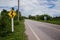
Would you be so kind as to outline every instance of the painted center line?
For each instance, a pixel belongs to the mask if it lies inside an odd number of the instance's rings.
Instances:
[[[40,39],[38,36],[33,30],[27,22],[27,24],[28,26],[33,33],[34,35],[37,39],[37,40],[41,40]]]

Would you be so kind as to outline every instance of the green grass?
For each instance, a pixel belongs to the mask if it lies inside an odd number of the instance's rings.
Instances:
[[[60,25],[60,19],[58,20],[45,20],[47,21],[41,20],[36,20],[34,21],[44,22],[54,24]]]
[[[14,33],[11,33],[4,37],[0,37],[0,40],[27,40],[27,37],[25,33],[24,21],[20,21],[19,25],[15,26],[15,30]]]
[[[42,22],[47,22],[48,23],[60,25],[60,20],[45,20],[47,21],[41,20],[36,20]]]
[[[56,24],[60,25],[60,20],[54,20],[56,21],[52,20],[50,20],[46,21],[46,22],[54,24]]]

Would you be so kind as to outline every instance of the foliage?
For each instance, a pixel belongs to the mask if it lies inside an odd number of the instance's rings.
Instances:
[[[60,20],[60,17],[53,17],[52,21],[53,20],[58,20],[56,21]]]
[[[36,15],[36,20],[40,20],[40,15]]]
[[[21,12],[19,12],[19,19],[22,20],[24,19],[22,17],[24,16],[21,16]],[[16,10],[16,14],[17,14],[15,18],[16,21],[18,18],[18,10]]]
[[[47,17],[47,20],[51,20],[52,18],[52,17],[46,14],[42,15],[40,15],[40,19],[43,20],[44,20],[44,16]]]
[[[5,36],[9,31],[10,33],[10,18],[9,20],[7,13],[9,12],[6,10],[4,8],[2,12],[1,10],[1,14],[0,25],[0,32],[1,30],[0,34],[1,36]]]
[[[10,33],[11,31],[11,19],[8,15],[9,12],[6,10],[4,8],[2,12],[1,10],[0,22],[0,36],[4,36],[3,37]],[[17,14],[15,18],[14,19],[14,24],[15,26],[19,24],[18,20],[17,22],[18,14],[18,10],[16,10],[16,14]],[[21,20],[24,18],[21,16],[21,12],[19,12],[20,21]],[[13,7],[12,9],[14,9]]]
[[[48,17],[47,18],[47,20],[51,20],[52,18],[52,17],[46,14],[42,15],[38,15],[34,16],[29,15],[29,19],[40,20],[44,20],[44,16]]]
[[[27,40],[27,37],[25,33],[24,21],[25,20],[22,20],[18,23],[20,24],[15,26],[15,30],[14,33],[11,33],[7,35],[7,36],[2,38],[1,36],[0,39],[1,40]]]
[[[29,19],[36,19],[35,16],[33,16],[29,15]]]

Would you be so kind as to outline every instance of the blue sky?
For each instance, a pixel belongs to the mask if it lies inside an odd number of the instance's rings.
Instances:
[[[20,0],[20,10],[23,16],[34,15],[32,16],[37,15],[47,14],[53,16],[60,16],[60,0]],[[10,10],[12,6],[13,7],[16,9],[17,9],[17,0],[0,0],[0,11],[2,11],[2,9]]]

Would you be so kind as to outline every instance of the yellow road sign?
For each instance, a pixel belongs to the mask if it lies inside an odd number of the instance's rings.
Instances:
[[[12,10],[7,14],[12,18],[14,18],[16,16],[16,12],[13,10]]]

